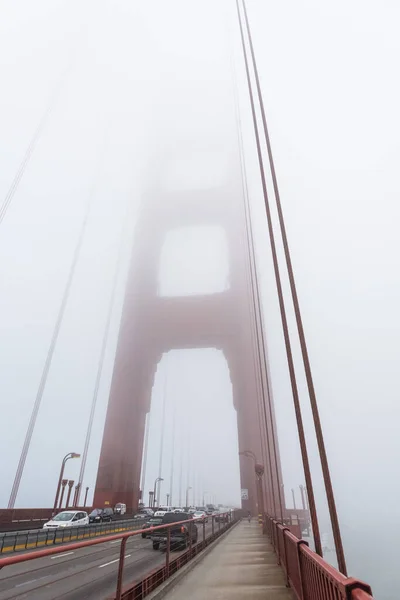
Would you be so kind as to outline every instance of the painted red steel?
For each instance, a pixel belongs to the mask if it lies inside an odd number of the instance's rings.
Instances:
[[[162,174],[174,160],[181,160],[185,155],[170,149],[155,158],[143,197],[132,253],[104,431],[94,497],[94,506],[114,505],[118,502],[124,502],[129,509],[137,509],[140,493],[140,482],[146,415],[150,410],[151,395],[157,366],[164,354],[175,349],[216,348],[222,351],[226,359],[232,385],[233,403],[237,413],[239,450],[250,449],[258,456],[262,457],[258,404],[258,383],[253,358],[253,330],[247,281],[247,255],[243,242],[245,236],[244,207],[240,177],[240,160],[236,149],[236,132],[232,126],[232,143],[219,148],[227,161],[227,176],[214,187],[198,190],[172,191],[164,187]],[[159,264],[165,239],[169,232],[183,226],[216,225],[224,231],[229,261],[230,284],[228,289],[210,294],[170,297],[158,295]],[[244,509],[256,512],[257,497],[254,473],[251,463],[241,456],[239,460],[241,487],[248,490],[242,503]]]
[[[290,532],[288,528],[283,526],[275,520],[269,517],[265,517],[265,530],[270,538],[289,584],[298,600],[373,600],[370,586],[358,580],[342,574],[309,548],[307,542],[299,539]]]

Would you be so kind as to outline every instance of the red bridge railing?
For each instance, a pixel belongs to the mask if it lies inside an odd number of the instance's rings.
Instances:
[[[295,595],[298,600],[373,600],[372,592],[370,586],[358,580],[344,576],[308,547],[308,543],[295,537],[288,528],[282,525],[275,520],[267,516],[265,522],[266,531],[269,536],[287,580]]]

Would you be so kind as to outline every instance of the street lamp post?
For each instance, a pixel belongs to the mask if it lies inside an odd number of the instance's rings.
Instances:
[[[58,499],[60,493],[61,483],[63,476],[66,462],[70,459],[73,458],[80,458],[80,454],[73,452],[71,452],[66,455],[65,456],[62,461],[60,472],[55,498],[53,511],[55,512],[57,508]]]
[[[169,501],[170,495],[168,492],[166,495],[167,503],[167,507],[169,507]]]
[[[66,485],[67,485],[68,481],[67,479],[62,479],[61,484],[61,493],[60,500],[58,508],[62,508],[63,499]]]
[[[204,493],[203,491],[202,506],[205,507],[205,495],[209,493],[205,491]]]
[[[69,480],[68,483],[68,491],[66,503],[66,507],[68,510],[71,495],[72,488],[74,484],[74,480]]]
[[[188,488],[187,486],[186,495],[186,509],[190,508],[189,507],[189,492],[192,488],[190,485]]]
[[[73,507],[77,507],[79,495],[80,495],[80,491],[81,483],[80,485],[79,481],[75,487],[75,490],[73,502]]]
[[[86,487],[85,493],[84,506],[85,508],[87,505],[87,499],[89,488],[90,487]]]
[[[262,477],[264,473],[264,466],[258,463],[256,455],[253,451],[246,450],[239,452],[239,454],[253,459],[256,478],[257,501],[258,505],[258,517],[262,524],[264,524],[264,501],[262,483]]]
[[[156,493],[157,483],[163,481],[163,478],[159,477],[157,477],[154,484],[153,499],[154,506],[155,508],[156,500]]]
[[[301,498],[302,502],[302,506],[303,510],[306,510],[305,499],[304,486],[302,485],[300,485]]]
[[[296,507],[295,492],[293,488],[291,490],[292,494],[293,504],[294,510],[296,510]]]

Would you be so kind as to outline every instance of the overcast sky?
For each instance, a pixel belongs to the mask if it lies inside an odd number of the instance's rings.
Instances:
[[[197,187],[219,175],[218,160],[188,156],[181,139],[219,138],[223,147],[232,110],[230,57],[233,52],[243,126],[246,166],[255,232],[287,504],[291,506],[290,489],[304,483],[299,455],[248,102],[233,1],[153,0],[143,3],[126,0],[2,0],[0,7],[0,204],[5,198],[43,113],[51,111],[0,229],[0,399],[2,411],[0,506],[6,505],[88,198],[92,197],[88,225],[24,473],[16,506],[47,506],[52,502],[61,457],[67,452],[82,450],[114,274],[118,267],[118,281],[84,485],[93,491],[130,253],[141,196],[148,181],[151,158],[159,147],[182,148],[182,161],[166,166],[165,185]],[[350,573],[369,581],[380,599],[394,600],[397,579],[400,483],[396,473],[399,453],[398,362],[400,335],[399,299],[400,287],[398,222],[399,218],[400,94],[398,75],[400,5],[391,0],[324,3],[313,0],[248,0],[288,233]],[[194,487],[199,498],[204,491],[224,502],[238,502],[240,489],[238,473],[236,423],[228,371],[223,354],[211,349],[172,352],[159,363],[153,392],[145,486],[146,496],[158,474],[162,404],[170,408],[164,436],[162,502],[169,491],[173,420],[170,412],[188,404],[195,417],[191,440],[197,451],[189,452],[189,442],[176,435],[173,494],[178,497],[181,445],[186,444],[184,466],[189,455],[197,480],[182,483]],[[159,288],[160,294],[211,293],[229,286],[229,262],[222,232],[210,227],[206,231],[170,233],[160,259]],[[290,305],[289,313],[322,530],[329,532],[325,500]],[[201,101],[215,96],[215,114],[205,119]],[[66,476],[77,480],[80,464],[71,460]],[[203,418],[208,409],[215,418]]]

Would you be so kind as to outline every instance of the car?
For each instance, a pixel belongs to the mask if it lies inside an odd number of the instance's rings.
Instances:
[[[158,517],[163,516],[167,513],[173,511],[169,508],[171,507],[161,507],[161,506],[155,511],[154,516]]]
[[[133,518],[136,519],[142,519],[149,518],[153,516],[154,516],[154,512],[150,509],[140,509],[134,516]]]
[[[206,512],[202,510],[198,510],[193,513],[193,518],[197,519],[201,519],[208,523],[208,517]],[[199,520],[198,522],[200,522]]]
[[[148,529],[148,528],[157,526],[161,525],[163,521],[163,517],[151,517],[142,527],[142,529]],[[145,532],[141,533],[142,538],[147,538],[149,534]]]
[[[112,508],[107,508],[99,509],[97,508],[92,511],[89,515],[89,523],[96,523],[107,522],[111,521],[114,515],[114,512]]]
[[[170,528],[170,539],[171,549],[179,547],[187,548],[191,540],[193,544],[197,543],[198,537],[198,530],[194,521],[190,523],[182,523],[182,521],[187,521],[193,517],[188,513],[181,513],[179,514],[171,512],[166,514],[162,518],[162,524],[177,524]],[[159,529],[150,536],[154,550],[158,550],[161,545],[166,545],[168,538],[167,529]]]
[[[114,511],[115,514],[119,514],[122,515],[126,513],[126,504],[121,503],[117,503],[115,506]]]
[[[87,512],[81,511],[62,511],[47,522],[43,524],[43,529],[55,530],[56,529],[70,527],[75,527],[89,524],[89,518]]]

